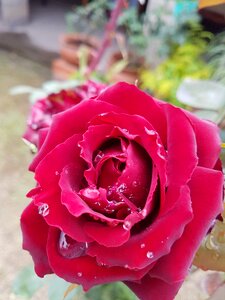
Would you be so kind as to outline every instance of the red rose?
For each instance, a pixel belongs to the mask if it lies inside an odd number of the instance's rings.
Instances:
[[[52,116],[69,108],[77,104],[84,99],[86,99],[97,96],[105,87],[105,85],[91,81],[87,81],[85,84],[75,87],[77,88],[66,90],[61,90],[60,92],[51,94],[47,97],[43,99],[38,100],[32,107],[28,118],[26,131],[23,136],[23,138],[34,145],[39,146],[40,141],[46,136],[48,129],[52,122]]]
[[[69,282],[81,284],[86,290],[95,285],[120,280],[124,282],[142,299],[151,300],[172,300],[186,276],[194,255],[211,224],[222,209],[222,197],[223,175],[219,169],[218,158],[220,150],[220,141],[217,127],[213,124],[199,119],[185,111],[163,102],[155,100],[134,86],[123,83],[119,83],[105,90],[95,99],[87,100],[64,112],[53,117],[53,122],[43,145],[29,168],[35,172],[35,178],[38,184],[28,195],[33,200],[23,213],[21,221],[23,234],[23,247],[30,252],[34,260],[36,273],[40,276],[53,272]]]

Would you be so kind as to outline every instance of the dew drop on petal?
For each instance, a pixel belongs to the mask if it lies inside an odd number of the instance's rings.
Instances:
[[[154,257],[154,256],[153,252],[149,251],[148,251],[146,255],[148,259],[149,258],[150,259]]]
[[[134,186],[132,187],[137,187],[138,186],[138,182],[137,181],[133,181],[132,185]]]
[[[59,175],[59,171],[55,171],[55,175],[58,176]]]
[[[157,133],[153,130],[149,130],[149,129],[145,127],[145,130],[148,135],[154,135]]]
[[[144,209],[140,212],[141,214],[144,218],[147,216],[147,211],[148,210]]]
[[[78,277],[82,277],[83,273],[82,275],[82,272],[78,272],[77,275]]]
[[[140,246],[142,249],[145,248],[145,244],[143,242]]]
[[[131,226],[131,222],[129,221],[125,221],[123,225],[124,230],[130,230]]]
[[[38,206],[38,213],[44,217],[48,215],[49,213],[49,207],[47,203],[42,203],[42,204]]]
[[[124,267],[125,268],[127,269],[129,267],[128,264],[125,264]]]
[[[119,193],[123,193],[126,189],[127,187],[125,183],[122,183],[117,189],[117,190]]]
[[[80,257],[86,254],[86,250],[88,247],[88,243],[78,242],[73,240],[67,236],[66,235],[65,233],[61,232],[59,240],[59,246],[58,244],[59,249],[59,253],[64,257],[68,259],[71,259]]]

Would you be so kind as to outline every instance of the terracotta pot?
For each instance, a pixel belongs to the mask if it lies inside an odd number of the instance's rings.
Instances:
[[[61,37],[60,42],[60,56],[65,60],[68,62],[77,66],[79,65],[79,56],[78,52],[80,48],[81,47],[85,47],[87,52],[87,58],[88,64],[90,63],[93,58],[96,54],[98,47],[98,41],[94,38],[83,34],[75,33],[71,33],[69,34],[65,34]]]
[[[130,52],[129,54],[128,52],[128,64],[121,72],[114,75],[113,76],[112,80],[113,82],[122,81],[126,81],[126,82],[134,84],[135,82],[138,78],[139,70],[144,64],[144,58],[140,57],[136,57],[135,55]],[[110,68],[116,63],[122,60],[123,58],[121,52],[116,52],[114,53],[113,53],[109,60],[109,68]]]
[[[77,71],[78,68],[74,65],[71,64],[64,60],[60,58],[53,60],[52,65],[52,73],[54,78],[58,80],[67,80],[73,73]]]

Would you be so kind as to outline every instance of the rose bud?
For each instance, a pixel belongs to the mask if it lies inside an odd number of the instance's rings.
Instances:
[[[43,137],[47,134],[48,128],[51,124],[53,115],[63,111],[79,103],[84,99],[88,99],[97,96],[106,86],[100,83],[88,80],[85,84],[78,86],[73,89],[65,90],[61,90],[60,92],[51,94],[45,98],[37,101],[34,104],[31,108],[27,122],[27,127],[23,137],[24,140],[36,146],[40,146],[39,144]]]

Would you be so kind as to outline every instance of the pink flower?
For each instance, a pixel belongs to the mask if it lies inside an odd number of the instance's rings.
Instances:
[[[97,83],[89,80],[85,84],[75,87],[77,88],[66,90],[62,90],[57,93],[51,94],[46,98],[38,100],[32,107],[28,119],[27,124],[27,128],[23,136],[23,138],[36,146],[39,146],[40,141],[46,134],[50,125],[51,125],[53,115],[63,111],[79,103],[80,101],[94,97],[96,97],[106,86],[100,83]],[[44,130],[40,132],[43,128]]]
[[[22,214],[23,247],[30,252],[34,260],[36,273],[40,276],[53,272],[69,282],[81,284],[86,290],[96,285],[119,280],[124,282],[143,300],[172,300],[183,282],[201,241],[206,234],[212,222],[222,210],[223,175],[218,164],[220,149],[220,140],[217,127],[212,123],[198,119],[188,112],[153,98],[132,85],[120,83],[104,90],[96,99],[86,100],[60,114],[55,115],[47,137],[30,167],[38,184],[28,195],[33,200]]]

